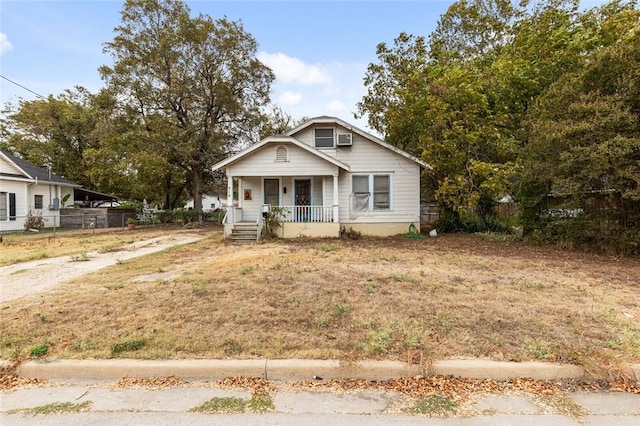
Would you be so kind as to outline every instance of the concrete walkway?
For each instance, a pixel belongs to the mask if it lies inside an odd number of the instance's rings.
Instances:
[[[544,398],[522,392],[474,395],[452,418],[434,418],[409,413],[416,400],[397,392],[375,389],[341,392],[324,388],[299,388],[287,386],[290,381],[360,378],[368,380],[382,380],[426,374],[449,375],[460,377],[500,380],[522,377],[544,380],[584,378],[584,371],[577,366],[530,362],[514,363],[478,360],[454,360],[437,362],[426,371],[418,367],[395,361],[366,361],[349,363],[327,360],[188,360],[156,361],[134,360],[56,360],[52,361],[29,361],[18,367],[17,372],[22,378],[48,378],[46,386],[19,388],[0,393],[0,421],[2,425],[40,425],[44,421],[49,425],[121,424],[178,425],[220,424],[239,425],[250,424],[283,425],[327,424],[338,425],[392,425],[396,424],[445,425],[640,425],[640,395],[628,393],[598,392],[570,392],[562,405],[569,412],[581,415],[569,415],[545,404]],[[252,396],[250,390],[232,390],[216,386],[214,382],[222,378],[239,376],[267,378],[277,389],[270,393],[274,407],[270,413],[206,414],[189,411],[214,398],[234,398],[248,401]],[[159,378],[173,376],[190,382],[162,388],[155,387],[115,386],[121,377]],[[85,404],[85,412],[35,415],[29,409],[58,403]],[[640,366],[633,366],[630,371],[640,375]]]
[[[487,395],[477,398],[461,416],[446,419],[412,415],[402,408],[412,406],[409,398],[395,393],[372,390],[347,393],[304,391],[277,391],[272,398],[276,410],[268,413],[207,414],[189,411],[214,398],[237,398],[247,400],[251,399],[251,393],[196,385],[164,389],[111,388],[104,384],[68,385],[17,390],[7,393],[0,393],[0,421],[1,425],[59,425],[114,424],[198,424],[296,424],[339,424],[387,425],[394,424],[449,425],[603,425],[638,426],[640,422],[640,396],[623,393],[570,393],[569,397],[588,413],[578,418],[555,413],[530,396],[524,395]],[[55,403],[87,404],[87,412],[35,415],[27,410]]]

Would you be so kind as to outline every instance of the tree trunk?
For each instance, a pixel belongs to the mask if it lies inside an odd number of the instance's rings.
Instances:
[[[199,167],[194,167],[193,172],[192,183],[194,203],[194,211],[202,213],[203,208],[202,201],[203,176]],[[199,223],[202,223],[202,216],[200,213],[199,218]]]
[[[165,201],[163,209],[167,210],[172,208],[171,207],[171,176],[172,175],[168,174],[165,177]]]

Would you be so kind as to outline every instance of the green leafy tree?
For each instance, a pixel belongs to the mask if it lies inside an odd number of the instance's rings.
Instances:
[[[369,64],[364,79],[364,83],[367,88],[367,93],[357,105],[356,119],[366,116],[369,126],[383,135],[388,142],[416,156],[420,156],[421,152],[418,146],[418,138],[423,130],[420,121],[417,117],[421,110],[413,111],[412,108],[420,107],[416,100],[408,98],[414,95],[418,95],[422,90],[424,85],[420,78],[428,62],[427,48],[423,37],[416,37],[402,32],[394,41],[393,47],[389,47],[384,43],[378,44],[376,50],[379,62]]]
[[[640,20],[637,13],[635,23],[614,43],[591,56],[582,69],[564,76],[540,97],[532,113],[532,133],[530,142],[525,152],[526,158],[523,180],[529,189],[526,199],[527,224],[530,230],[537,229],[547,238],[562,238],[576,245],[594,245],[598,248],[621,252],[640,253],[640,240],[637,236],[637,224],[640,218],[640,34],[633,28],[640,28]],[[540,213],[544,208],[556,207],[568,211],[578,209],[585,213],[575,220],[567,219],[550,223]]]
[[[512,35],[512,27],[514,23],[523,17],[525,2],[521,5],[509,0],[459,0],[451,5],[446,12],[440,17],[436,29],[429,37],[430,55],[439,63],[453,62],[458,63],[489,63],[499,54],[502,47],[508,43]]]
[[[400,34],[392,49],[381,43],[377,50],[379,63],[369,65],[365,79],[369,92],[358,105],[360,116],[367,115],[370,126],[384,134],[387,141],[424,159],[432,168],[426,171],[423,188],[423,198],[433,197],[441,203],[446,215],[454,218],[474,212],[484,215],[492,210],[491,206],[506,190],[516,152],[512,149],[513,139],[510,133],[496,125],[497,121],[506,122],[502,110],[494,108],[495,100],[488,85],[488,57],[495,57],[499,46],[508,40],[506,32],[517,12],[509,2],[478,1],[473,2],[459,1],[452,6],[439,23],[427,46],[423,37]],[[478,37],[483,31],[487,33],[482,41]],[[489,41],[489,31],[496,37]],[[495,36],[499,28],[500,36]]]
[[[100,141],[98,148],[88,150],[85,154],[89,167],[88,173],[91,179],[101,191],[116,194],[127,200],[141,200],[146,199],[150,202],[163,206],[168,198],[170,206],[173,199],[176,204],[180,198],[184,198],[184,172],[168,162],[165,156],[158,151],[152,138],[160,135],[147,132],[136,111],[132,111],[129,107],[121,108],[112,94],[103,89],[95,98],[94,103],[100,117],[93,135]]]
[[[269,102],[270,83],[274,80],[273,72],[255,58],[257,42],[246,32],[240,23],[222,19],[215,20],[203,15],[192,18],[188,7],[184,2],[172,0],[127,0],[122,10],[122,24],[115,28],[115,39],[105,44],[104,50],[114,58],[114,65],[100,67],[101,75],[116,98],[138,114],[147,134],[145,141],[173,167],[183,171],[184,181],[180,182],[194,199],[194,210],[202,211],[202,196],[211,180],[210,166],[226,156],[238,140],[247,139],[262,120],[261,108]],[[167,191],[165,202],[167,207],[175,207],[175,201]],[[165,178],[166,185],[173,186],[173,168]]]
[[[7,148],[29,161],[39,166],[50,168],[52,172],[91,189],[96,189],[87,172],[89,168],[85,155],[87,151],[98,146],[99,142],[93,135],[98,119],[92,104],[93,96],[84,88],[78,86],[73,90],[67,90],[56,97],[50,96],[46,99],[22,100],[16,105],[6,105],[2,122],[3,132]]]
[[[285,111],[280,107],[274,106],[269,112],[264,115],[263,121],[259,128],[258,137],[256,142],[266,137],[276,135],[284,134],[306,120],[305,118],[298,120],[294,119],[291,114]]]

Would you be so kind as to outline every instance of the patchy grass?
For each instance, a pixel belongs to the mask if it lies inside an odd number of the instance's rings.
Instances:
[[[215,397],[200,405],[189,410],[190,412],[207,413],[217,414],[218,413],[243,413],[246,411],[248,400],[236,397]]]
[[[189,411],[193,412],[215,414],[233,414],[249,412],[259,413],[263,413],[275,410],[275,405],[271,396],[266,393],[256,393],[249,399],[233,397],[216,397],[209,400],[199,406],[190,409]]]
[[[407,411],[413,414],[419,414],[431,417],[450,417],[455,415],[457,410],[457,406],[456,402],[449,398],[436,394],[432,395],[426,396],[417,399]]]
[[[145,347],[147,343],[146,339],[140,339],[136,340],[130,340],[119,343],[113,344],[111,347],[111,355],[114,356],[118,355],[124,352],[128,352],[137,351]]]
[[[85,260],[86,253],[96,251],[101,253],[114,252],[120,250],[125,246],[134,242],[163,235],[176,228],[158,225],[153,227],[147,227],[134,233],[116,228],[91,230],[69,230],[57,229],[54,237],[52,230],[47,230],[37,233],[28,233],[24,232],[7,234],[3,235],[2,250],[0,257],[0,266],[35,260],[61,256],[67,256],[76,261]]]
[[[45,341],[50,344],[48,356],[63,358],[110,358],[113,344],[144,339],[146,346],[122,353],[128,357],[153,359],[190,358],[247,358],[396,359],[408,361],[474,357],[502,360],[540,360],[580,364],[596,375],[621,375],[620,367],[629,362],[640,362],[640,266],[636,259],[621,259],[524,245],[514,241],[496,241],[474,235],[451,235],[421,240],[398,238],[347,240],[320,240],[306,239],[237,246],[224,243],[218,232],[210,232],[203,241],[134,259],[56,287],[50,292],[3,303],[0,319],[0,358],[27,358],[31,347]],[[173,279],[142,281],[135,278],[162,270],[178,272]]]
[[[53,403],[41,406],[30,408],[10,410],[6,413],[11,414],[21,413],[23,414],[36,416],[37,415],[45,415],[58,414],[82,412],[89,411],[92,404],[90,400],[85,402],[76,404],[76,403],[67,402],[61,403]]]
[[[70,257],[71,261],[77,262],[78,261],[87,261],[91,260],[91,257],[85,252],[81,252],[83,253],[72,255]]]

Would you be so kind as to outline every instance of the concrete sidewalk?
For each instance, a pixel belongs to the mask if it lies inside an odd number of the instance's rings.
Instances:
[[[112,359],[108,360],[49,360],[28,361],[17,366],[16,373],[23,378],[48,379],[45,386],[21,388],[0,392],[0,424],[5,425],[40,425],[44,419],[48,425],[123,424],[173,425],[216,424],[242,425],[246,424],[285,425],[323,424],[342,425],[392,425],[396,424],[449,425],[640,425],[640,395],[628,393],[598,392],[569,392],[561,405],[566,411],[535,395],[520,391],[505,393],[474,394],[458,408],[454,417],[445,419],[411,415],[408,410],[416,400],[399,392],[372,388],[346,392],[323,388],[312,389],[289,387],[287,383],[309,380],[321,382],[333,379],[363,379],[369,381],[381,381],[425,375],[449,376],[500,381],[517,378],[528,378],[545,381],[585,379],[585,371],[579,366],[536,362],[506,362],[483,360],[452,360],[436,362],[426,368],[397,361],[372,361],[344,362],[331,360],[145,360]],[[237,398],[248,401],[252,396],[249,390],[231,390],[214,385],[215,381],[229,377],[264,378],[277,385],[271,395],[274,406],[273,412],[266,413],[210,414],[189,411],[213,398]],[[163,388],[153,387],[115,386],[120,378],[164,378],[171,376],[188,382]],[[60,403],[85,404],[86,412],[34,415],[29,409]],[[630,366],[628,373],[640,378],[640,365]],[[580,412],[579,417],[565,413]],[[10,365],[0,361],[0,367]]]
[[[164,389],[116,388],[103,383],[97,384],[72,384],[14,390],[0,395],[0,423],[4,425],[51,425],[122,424],[186,425],[215,424],[242,425],[246,424],[285,425],[323,424],[342,425],[391,425],[395,424],[446,425],[607,425],[636,426],[640,424],[640,396],[626,393],[578,392],[568,393],[570,401],[564,402],[569,406],[580,405],[583,415],[576,417],[560,413],[548,407],[543,401],[528,394],[478,395],[461,408],[453,418],[434,418],[412,415],[406,409],[412,405],[411,398],[394,392],[375,390],[364,390],[353,392],[307,391],[280,389],[273,394],[274,411],[268,413],[206,414],[189,411],[214,398],[237,398],[247,400],[252,397],[249,391],[239,391],[194,384]],[[86,404],[86,412],[36,415],[27,410],[56,403]]]

